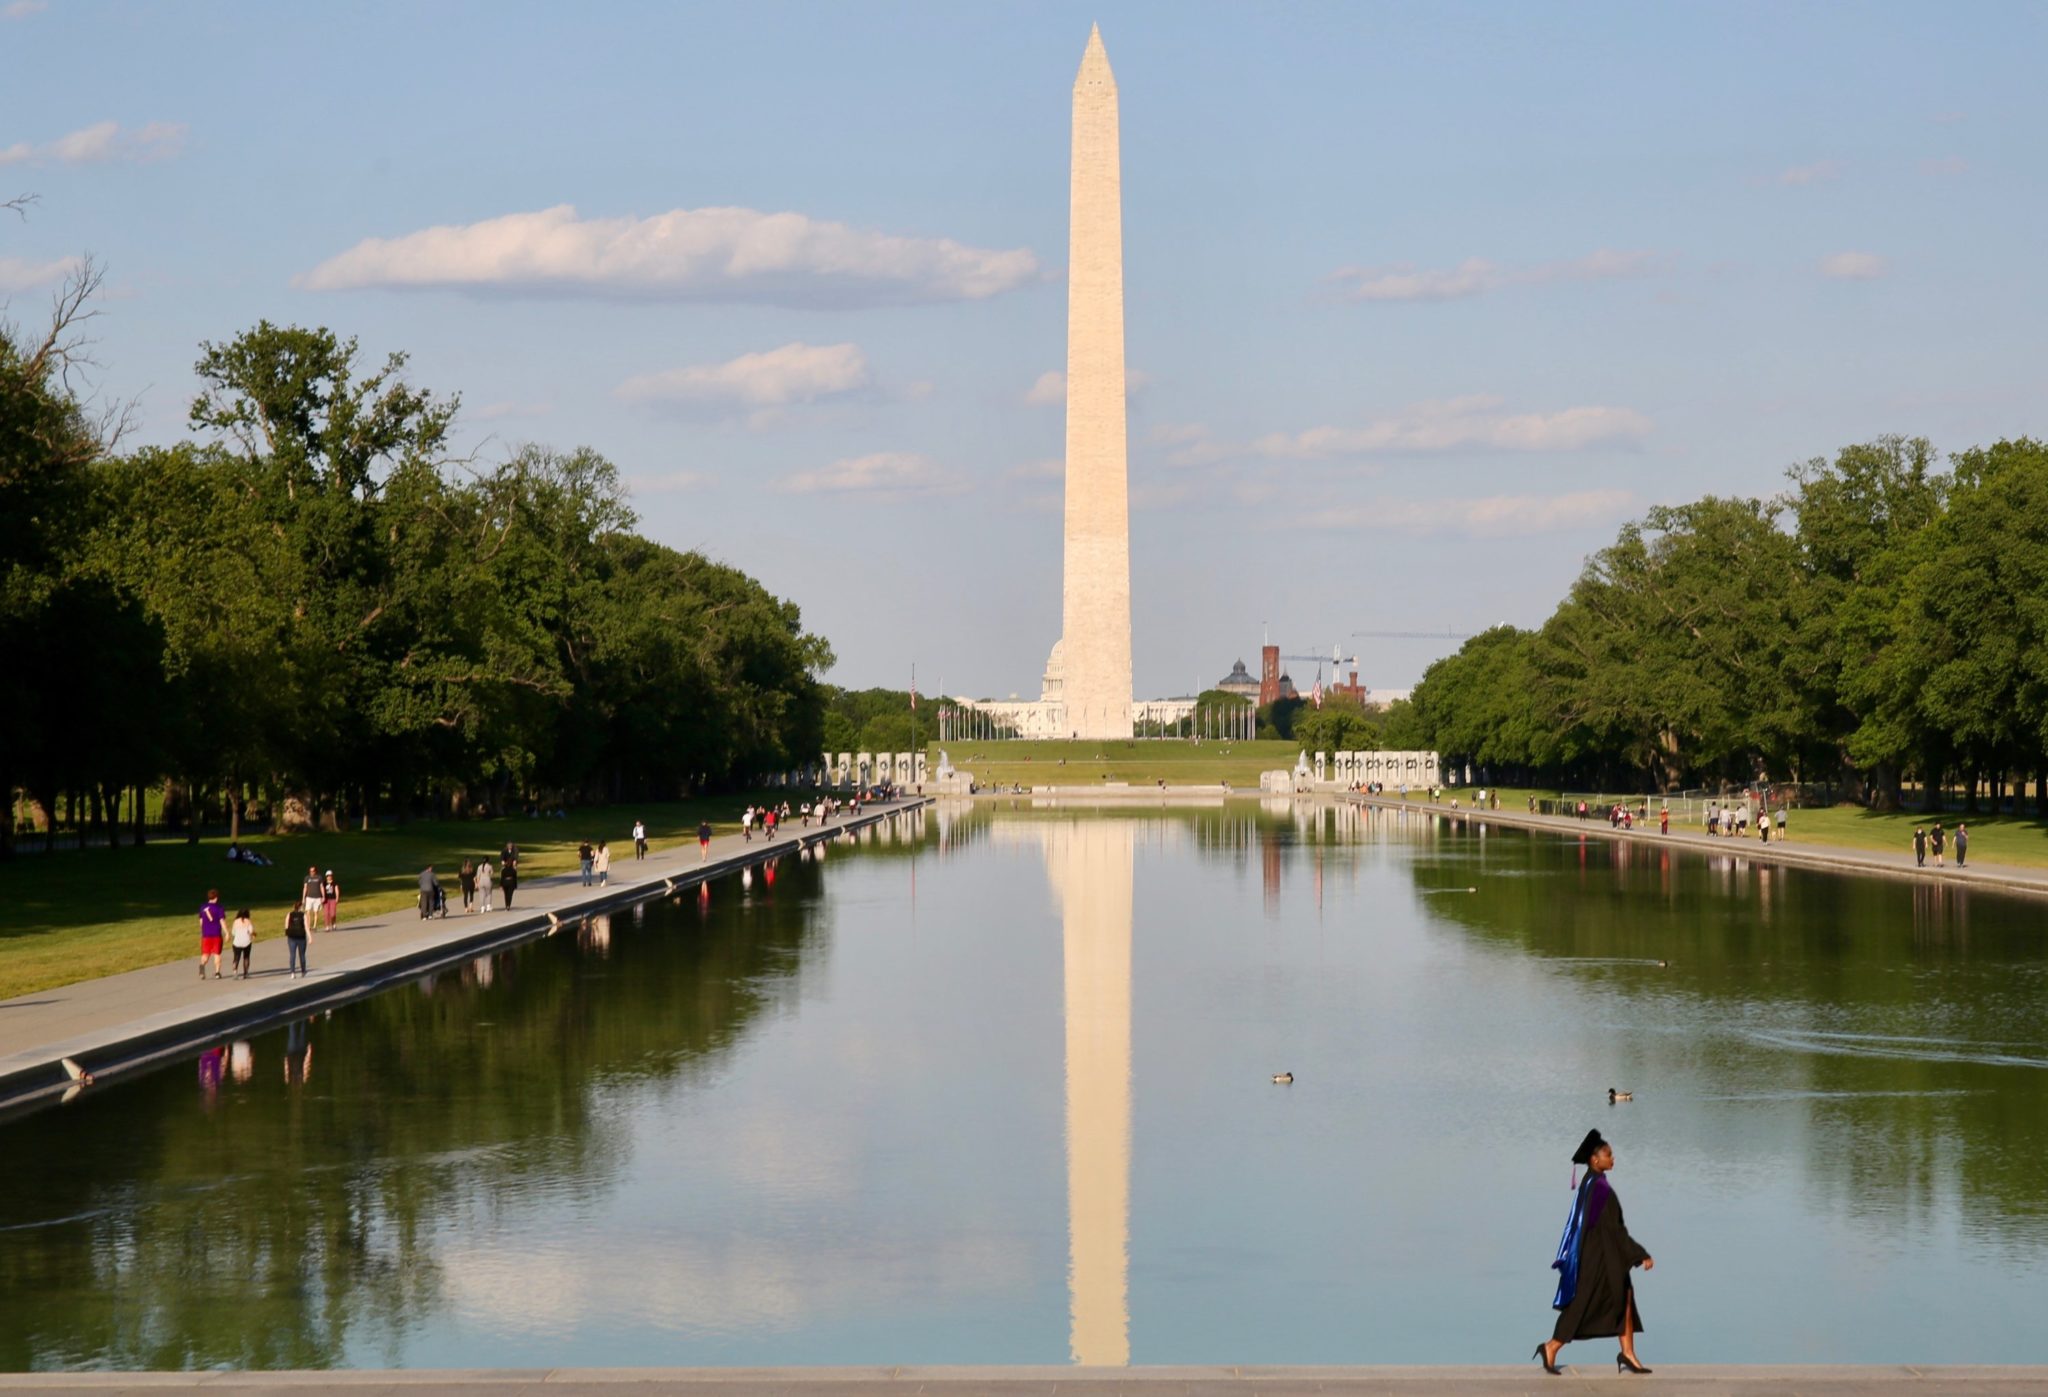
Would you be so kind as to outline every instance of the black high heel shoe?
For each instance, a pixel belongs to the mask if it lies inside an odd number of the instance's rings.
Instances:
[[[1634,1361],[1626,1355],[1617,1353],[1616,1360],[1618,1372],[1626,1372],[1641,1375],[1649,1375],[1653,1370]]]
[[[1540,1363],[1547,1374],[1555,1376],[1563,1376],[1563,1369],[1553,1365],[1545,1353],[1545,1344],[1539,1343],[1536,1347],[1532,1356]]]

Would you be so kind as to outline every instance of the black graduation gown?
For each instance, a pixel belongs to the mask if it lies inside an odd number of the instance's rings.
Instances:
[[[1632,1292],[1631,1270],[1650,1255],[1626,1230],[1620,1199],[1610,1188],[1594,1222],[1583,1229],[1576,1289],[1572,1299],[1559,1313],[1552,1338],[1562,1341],[1620,1335]],[[1641,1333],[1645,1328],[1639,1306],[1635,1311],[1634,1330]],[[1583,1191],[1594,1188],[1593,1176],[1582,1185],[1582,1201],[1589,1202]]]

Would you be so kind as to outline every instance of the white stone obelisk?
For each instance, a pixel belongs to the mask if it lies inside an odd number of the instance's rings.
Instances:
[[[1073,92],[1064,520],[1063,631],[1059,657],[1066,729],[1084,738],[1129,738],[1132,734],[1131,626],[1118,94],[1098,27],[1089,36]]]

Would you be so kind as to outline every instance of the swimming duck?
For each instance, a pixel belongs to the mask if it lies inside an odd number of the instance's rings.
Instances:
[[[1289,1085],[1293,1083],[1294,1079],[1293,1074],[1289,1071],[1272,1075],[1272,1082],[1276,1084]]]
[[[1632,1093],[1610,1088],[1607,1095],[1611,1104],[1632,1101]]]

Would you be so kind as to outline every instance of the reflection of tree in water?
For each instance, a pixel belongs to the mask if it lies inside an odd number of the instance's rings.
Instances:
[[[1642,844],[1540,838],[1447,825],[1431,855],[1410,866],[1431,917],[1551,965],[1613,1023],[1658,1022],[1676,1032],[1633,1034],[1629,1045],[1672,1082],[1727,1084],[1730,1095],[1797,1103],[1804,1163],[1814,1182],[1851,1214],[1931,1215],[1954,1180],[1970,1234],[2036,1249],[2048,1241],[2048,1057],[2048,948],[2038,934],[2039,908],[2025,900],[1886,879],[1841,877],[1757,863],[1739,849],[1691,856]]]
[[[95,1089],[72,1106],[0,1125],[0,1151],[13,1165],[0,1210],[0,1369],[64,1366],[308,1368],[328,1367],[388,1336],[394,1362],[400,1338],[442,1304],[434,1238],[516,1206],[557,1206],[601,1188],[622,1164],[627,1133],[608,1104],[621,1088],[708,1070],[770,1006],[790,999],[804,960],[815,955],[820,870],[790,855],[744,899],[733,879],[716,884],[707,912],[692,893],[681,904],[612,914],[610,937],[575,929],[376,996],[304,1027],[255,1040],[253,1075],[207,1099],[195,1089],[192,1063]],[[304,1084],[287,1080],[287,1068],[308,1066],[300,1042],[312,1050]]]

